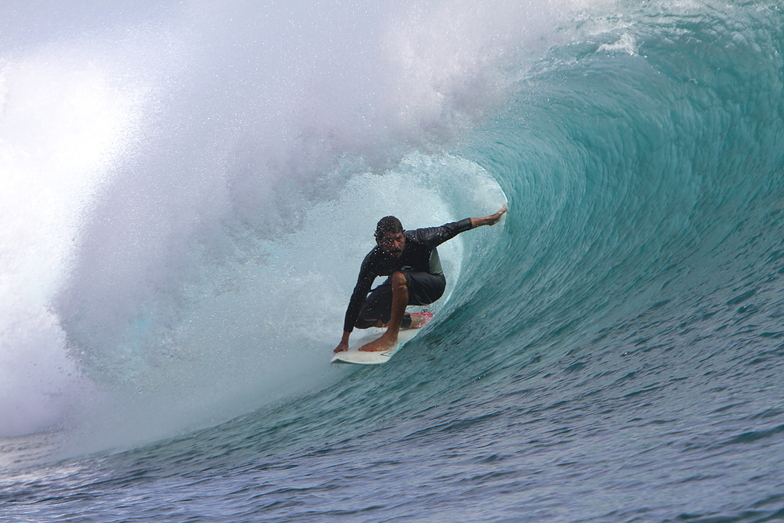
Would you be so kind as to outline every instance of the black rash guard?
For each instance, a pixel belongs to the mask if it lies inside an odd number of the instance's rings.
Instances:
[[[367,254],[362,263],[356,286],[353,291],[345,317],[344,332],[352,332],[366,298],[376,277],[390,275],[396,271],[403,270],[429,273],[439,275],[443,274],[438,253],[436,247],[459,234],[472,228],[471,219],[467,218],[457,222],[448,223],[438,227],[423,228],[412,231],[405,231],[406,240],[403,252],[400,258],[393,258],[387,254],[377,245]]]

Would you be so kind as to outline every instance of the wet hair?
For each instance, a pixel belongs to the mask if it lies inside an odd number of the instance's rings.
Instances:
[[[375,237],[377,241],[383,238],[385,233],[394,233],[396,234],[404,231],[401,223],[399,219],[393,216],[387,216],[380,219],[376,226]]]

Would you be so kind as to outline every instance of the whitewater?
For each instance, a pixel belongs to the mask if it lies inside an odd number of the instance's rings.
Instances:
[[[784,519],[784,60],[784,10],[778,1],[661,0],[319,1],[24,2],[13,0],[0,4],[0,520],[25,522],[216,521],[627,521],[760,522]],[[370,368],[329,366],[350,294],[379,217],[393,213],[410,229],[490,214],[508,201],[510,210],[500,224],[463,233],[438,249],[449,285],[430,325],[386,365]]]

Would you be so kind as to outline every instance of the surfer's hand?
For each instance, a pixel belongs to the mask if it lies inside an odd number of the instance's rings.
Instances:
[[[472,228],[478,227],[484,225],[493,225],[498,222],[501,218],[507,211],[508,207],[505,203],[500,210],[493,214],[485,217],[477,218],[471,218]]]
[[[349,342],[350,332],[344,331],[341,341],[337,347],[332,351],[335,353],[346,351],[348,350]]]

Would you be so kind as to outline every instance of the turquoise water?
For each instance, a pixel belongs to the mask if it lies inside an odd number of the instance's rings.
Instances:
[[[2,371],[0,514],[7,521],[768,521],[784,518],[784,388],[781,381],[784,253],[784,12],[777,2],[489,3],[484,9],[460,3],[282,7],[277,4],[106,9],[75,3],[57,15],[68,22],[49,35],[46,16],[31,32],[14,31],[2,47],[0,146],[13,213],[0,214],[8,247],[4,247]],[[511,208],[502,224],[465,233],[440,249],[450,287],[430,326],[384,367],[348,368],[327,365],[356,274],[378,217],[393,212],[410,228],[493,212],[507,199]],[[35,8],[3,8],[21,23],[35,17]],[[56,77],[64,83],[58,93],[30,88]]]

